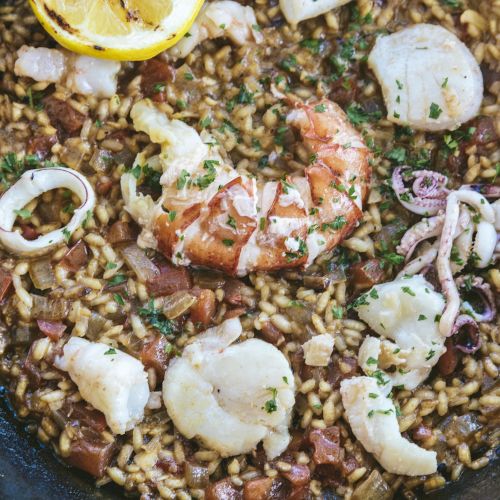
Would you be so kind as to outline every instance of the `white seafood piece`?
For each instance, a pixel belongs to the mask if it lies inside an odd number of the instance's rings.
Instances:
[[[9,251],[21,256],[32,256],[44,254],[67,240],[67,236],[72,234],[82,223],[95,206],[95,194],[90,184],[85,177],[76,171],[68,168],[57,167],[55,168],[44,168],[25,171],[18,181],[6,191],[0,199],[0,243]],[[71,190],[80,198],[81,204],[74,212],[72,218],[66,226],[43,235],[34,240],[27,240],[20,233],[12,231],[17,216],[16,212],[20,210],[35,198],[50,190],[64,188]]]
[[[43,47],[31,47],[24,45],[18,50],[18,57],[15,63],[14,69],[15,75],[29,77],[37,81],[56,82],[61,81],[66,70],[66,59],[62,51],[55,49],[50,49]]]
[[[117,85],[117,75],[121,67],[120,62],[100,59],[82,55],[77,55],[63,50],[32,47],[23,45],[18,51],[18,58],[15,63],[14,71],[16,75],[29,77],[37,81],[44,81],[58,83],[66,86],[72,91],[76,93],[98,97],[111,97],[116,93]]]
[[[396,409],[391,399],[387,397],[381,390],[375,378],[362,376],[343,380],[340,387],[345,414],[353,433],[367,451],[373,454],[379,463],[390,473],[414,476],[434,473],[437,469],[436,452],[426,450],[407,440],[401,436],[396,415]]]
[[[443,311],[445,305],[442,295],[434,291],[432,286],[420,274],[409,278],[399,278],[393,281],[374,286],[365,296],[365,300],[360,302],[356,307],[359,317],[369,325],[380,336],[394,341],[396,354],[401,350],[401,359],[405,363],[395,363],[398,369],[393,373],[385,372],[384,376],[397,386],[402,385],[407,389],[413,389],[423,382],[444,351],[444,343],[445,337],[440,334],[436,320]],[[379,340],[369,336],[362,344],[359,354],[359,364],[367,374],[371,375],[378,371],[384,372],[382,355],[382,346]]]
[[[305,364],[309,366],[327,366],[329,362],[332,352],[333,352],[334,342],[332,335],[328,334],[321,334],[313,337],[302,345],[304,352]]]
[[[251,339],[235,344],[242,331],[240,320],[236,318],[228,320],[198,336],[194,342],[185,348],[182,357],[174,359],[170,364],[163,383],[163,398],[169,415],[178,430],[188,439],[197,438],[206,446],[217,451],[224,457],[250,452],[261,440],[269,460],[276,457],[286,449],[290,440],[288,427],[294,402],[294,379],[287,360],[277,348],[266,342],[256,339]]]
[[[287,21],[291,24],[297,24],[302,21],[324,14],[333,9],[349,3],[352,0],[280,0],[280,8]]]
[[[200,13],[191,27],[188,34],[173,47],[168,51],[171,55],[177,58],[184,58],[198,45],[206,39],[211,39],[225,37],[229,38],[233,43],[240,46],[253,41],[259,43],[264,39],[258,27],[254,11],[251,6],[244,6],[232,0],[223,0],[205,4]]]
[[[135,358],[117,349],[110,348],[107,344],[96,342],[90,342],[82,338],[73,337],[64,345],[63,356],[56,358],[54,365],[61,370],[68,372],[73,382],[77,385],[82,398],[104,414],[108,425],[115,434],[122,434],[131,429],[143,419],[145,407],[150,395],[147,379],[147,375],[141,362]]]
[[[440,26],[427,24],[416,24],[391,35],[379,37],[369,56],[368,63],[375,74],[381,86],[387,110],[387,120],[421,130],[453,130],[478,114],[483,95],[483,80],[479,66],[469,49],[452,33]]]
[[[72,91],[84,95],[91,95],[95,97],[111,97],[116,94],[117,86],[117,75],[122,65],[117,61],[99,59],[83,55],[70,57],[70,65],[66,80],[66,86]]]

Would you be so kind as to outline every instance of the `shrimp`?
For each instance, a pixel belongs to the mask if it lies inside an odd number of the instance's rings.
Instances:
[[[258,43],[262,42],[263,37],[259,30],[254,11],[250,6],[244,6],[232,0],[223,0],[209,3],[206,3],[189,31],[189,36],[186,36],[167,52],[176,58],[184,58],[198,45],[205,40],[224,37],[228,37],[234,44],[241,46],[252,41]]]
[[[131,429],[143,419],[145,407],[150,395],[146,373],[144,367],[139,360],[119,350],[98,342],[90,342],[82,338],[73,337],[64,345],[63,356],[56,358],[55,365],[58,369],[69,372],[70,377],[77,386],[82,397],[94,407],[104,413],[108,425],[115,434],[122,434]]]
[[[396,409],[392,401],[381,389],[376,378],[362,376],[348,379],[341,381],[340,390],[346,418],[350,425],[353,433],[367,451],[373,454],[380,464],[390,473],[414,476],[434,473],[437,469],[436,452],[423,449],[415,444],[408,441],[401,436],[396,415]]]
[[[412,390],[425,380],[445,349],[444,345],[445,337],[440,334],[437,320],[443,312],[445,305],[442,295],[434,291],[432,286],[420,274],[409,278],[403,277],[390,282],[375,286],[358,300],[355,307],[361,319],[367,323],[383,340],[368,336],[360,347],[358,361],[364,372],[369,375],[376,373],[385,384],[391,383]],[[394,365],[397,369],[391,374],[385,370]]]
[[[239,319],[233,318],[197,336],[194,342],[185,348],[181,357],[173,360],[168,367],[163,384],[163,399],[169,415],[177,429],[188,439],[197,438],[206,446],[217,451],[224,457],[251,452],[262,440],[267,457],[271,459],[281,454],[288,446],[290,439],[288,428],[295,399],[294,394],[295,388],[293,375],[286,358],[275,346],[257,339],[250,339],[234,344],[243,331]]]
[[[148,100],[138,101],[130,112],[136,129],[149,135],[152,141],[161,144],[162,150],[159,156],[148,159],[141,156],[137,163],[146,161],[161,171],[162,196],[156,203],[157,210],[152,208],[153,201],[135,192],[136,179],[129,173],[122,176],[121,182],[126,208],[148,235],[147,240],[151,243],[151,234],[155,234],[158,248],[177,265],[201,265],[220,269],[229,274],[242,276],[256,270],[273,270],[310,265],[319,254],[330,250],[345,238],[362,216],[362,203],[370,177],[369,152],[360,135],[348,122],[345,113],[333,102],[324,99],[307,103],[294,101],[286,122],[299,129],[305,144],[316,160],[304,170],[305,175],[287,176],[279,181],[263,182],[237,172],[226,155],[205,130],[200,137],[194,129],[176,120],[169,120]]]
[[[16,75],[29,77],[37,81],[43,81],[64,84],[71,92],[99,97],[111,97],[116,93],[117,85],[117,75],[121,67],[120,62],[95,58],[83,55],[76,55],[63,50],[31,47],[24,45],[18,51],[18,57],[15,63],[14,71]]]
[[[483,82],[481,70],[472,53],[455,35],[441,26],[426,24],[417,24],[387,36],[379,36],[367,62],[375,74],[381,86],[387,110],[387,119],[395,123],[422,130],[452,130],[478,114],[483,97]]]
[[[352,0],[316,0],[312,1],[308,0],[280,0],[280,8],[287,21],[291,24],[297,24],[302,21],[313,18],[326,13],[335,8],[350,2]]]

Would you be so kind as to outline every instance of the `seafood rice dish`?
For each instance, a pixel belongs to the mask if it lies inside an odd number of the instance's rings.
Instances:
[[[68,466],[83,470],[99,489],[114,482],[126,496],[154,499],[261,500],[334,498],[379,500],[419,498],[493,462],[500,453],[500,329],[498,318],[500,239],[500,0],[206,0],[125,2],[18,0],[0,5],[0,375],[10,407],[30,432]]]

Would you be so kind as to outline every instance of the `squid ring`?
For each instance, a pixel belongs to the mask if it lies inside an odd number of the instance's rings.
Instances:
[[[64,242],[68,234],[73,233],[82,223],[87,216],[88,212],[93,210],[95,203],[95,194],[91,186],[84,176],[73,170],[66,168],[58,167],[56,168],[45,168],[26,171],[20,178],[0,199],[0,212],[2,216],[0,223],[0,243],[9,251],[22,256],[34,256],[47,253],[54,247]],[[66,188],[78,195],[82,203],[75,211],[69,223],[64,227],[50,232],[32,241],[26,239],[20,234],[12,230],[17,216],[15,212],[35,198],[46,192],[58,188]]]

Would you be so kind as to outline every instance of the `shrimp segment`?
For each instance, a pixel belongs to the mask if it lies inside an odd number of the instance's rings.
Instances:
[[[221,0],[204,4],[199,14],[189,31],[189,37],[185,36],[173,47],[168,51],[171,55],[177,58],[184,58],[199,44],[208,39],[227,37],[235,44],[241,46],[252,41],[259,43],[263,41],[263,36],[259,31],[254,11],[251,6],[244,6],[232,0]]]
[[[67,88],[76,93],[98,97],[111,97],[116,93],[117,85],[117,75],[121,67],[120,62],[95,58],[83,55],[78,55],[58,49],[49,49],[41,47],[32,47],[24,45],[18,50],[14,71],[16,75],[29,77],[37,81],[43,81],[59,83],[64,83]]]
[[[82,338],[72,337],[64,347],[63,356],[56,358],[55,366],[61,370],[68,372],[71,378],[78,388],[82,397],[94,407],[104,413],[107,423],[113,432],[117,434],[122,434],[131,429],[143,419],[145,406],[148,400],[150,393],[147,380],[147,375],[142,364],[135,358],[117,349],[112,349],[108,345],[97,342],[90,342]]]
[[[437,468],[436,452],[426,450],[403,438],[400,433],[396,413],[396,409],[391,399],[382,392],[376,379],[371,377],[355,377],[342,381],[340,388],[346,417],[354,434],[366,450],[372,453],[379,462],[388,472],[413,476],[434,473]]]
[[[178,430],[189,439],[196,437],[209,447],[217,451],[224,457],[250,452],[261,440],[269,459],[276,457],[286,449],[290,440],[288,427],[294,402],[294,378],[286,359],[276,347],[257,339],[250,339],[237,344],[232,344],[242,334],[241,322],[237,318],[228,320],[198,336],[194,342],[184,349],[183,356],[172,361],[166,373],[163,385],[163,397],[168,413]]]
[[[217,268],[233,275],[244,275],[255,270],[273,270],[310,265],[319,254],[331,249],[346,237],[362,216],[361,209],[370,175],[369,152],[360,135],[348,122],[344,113],[335,103],[325,100],[305,104],[295,100],[287,122],[299,128],[305,144],[315,156],[315,163],[305,168],[305,176],[290,176],[278,181],[263,183],[237,172],[206,130],[199,136],[194,129],[176,120],[170,121],[147,99],[134,104],[131,114],[136,129],[146,133],[163,147],[161,155],[147,159],[140,154],[136,163],[164,170],[160,181],[164,190],[156,205],[150,197],[136,194],[132,188],[137,181],[124,173],[121,183],[127,210],[144,229],[140,242],[152,246],[150,237],[154,232],[159,248],[177,265],[201,265]]]

